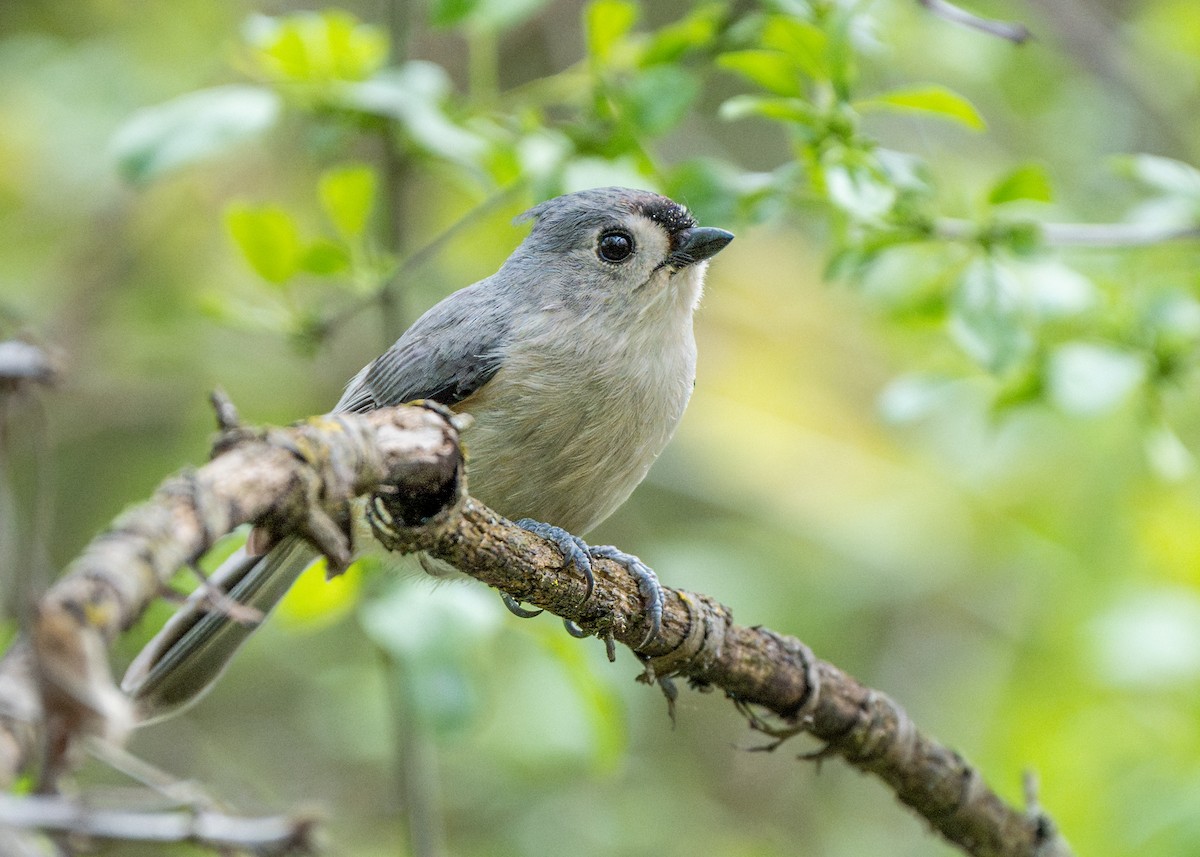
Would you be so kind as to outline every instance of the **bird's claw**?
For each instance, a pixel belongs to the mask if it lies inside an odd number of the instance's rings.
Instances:
[[[520,602],[507,593],[501,592],[501,598],[506,608],[514,615],[520,618],[529,619],[539,615],[544,611],[541,609],[528,609],[521,606]]]
[[[645,611],[649,626],[645,637],[637,648],[642,648],[661,633],[665,601],[665,595],[655,573],[637,557],[619,550],[613,546],[589,546],[580,538],[556,526],[526,518],[514,522],[518,527],[553,542],[567,563],[573,564],[585,578],[586,588],[581,604],[591,599],[594,589],[593,558],[609,559],[623,566],[638,582],[640,592],[646,605]],[[502,596],[506,607],[517,616],[527,619],[543,611],[532,611],[522,607],[510,596],[506,594]],[[582,638],[587,635],[580,626],[569,620],[564,620],[564,626],[571,637]],[[606,642],[612,659],[611,636]]]
[[[665,607],[665,596],[656,574],[637,557],[619,550],[613,546],[594,546],[588,549],[591,557],[609,559],[621,565],[637,579],[640,592],[646,605],[645,612],[649,623],[649,627],[645,636],[637,648],[643,648],[661,632],[663,614]]]
[[[559,527],[528,518],[515,521],[515,525],[533,534],[553,542],[567,562],[574,565],[585,578],[586,584],[585,594],[579,603],[584,604],[591,598],[594,588],[594,579],[588,545],[580,538]]]

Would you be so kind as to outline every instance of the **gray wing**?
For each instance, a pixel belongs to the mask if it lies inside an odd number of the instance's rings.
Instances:
[[[339,412],[362,412],[419,399],[429,399],[451,407],[473,394],[492,378],[499,369],[511,330],[511,307],[505,307],[496,286],[490,278],[453,294],[429,310],[403,334],[397,342],[353,378],[335,409]]]
[[[419,319],[386,353],[363,369],[350,383],[336,410],[360,412],[426,397],[451,407],[471,395],[497,373],[511,329],[511,314],[495,284],[485,280],[446,298]],[[144,717],[153,718],[184,708],[207,691],[255,628],[237,623],[222,611],[212,609],[200,588],[188,603],[150,642],[130,667],[121,687],[137,701]],[[290,536],[263,557],[247,557],[243,549],[231,556],[211,578],[213,584],[240,602],[268,613],[315,557],[315,552],[297,538]]]

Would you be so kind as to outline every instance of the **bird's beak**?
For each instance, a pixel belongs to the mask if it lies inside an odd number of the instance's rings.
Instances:
[[[675,234],[673,242],[674,246],[668,257],[668,264],[676,270],[710,258],[720,251],[733,240],[734,235],[726,230],[710,227],[696,227],[683,230]]]

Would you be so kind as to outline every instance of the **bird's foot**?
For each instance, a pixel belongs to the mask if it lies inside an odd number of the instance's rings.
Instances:
[[[580,538],[559,527],[531,519],[525,518],[515,522],[516,526],[554,543],[566,561],[575,566],[585,579],[586,583],[585,593],[580,603],[585,603],[591,598],[594,588],[594,579],[588,545]]]
[[[621,565],[638,580],[639,590],[646,605],[645,612],[649,626],[645,636],[637,648],[643,648],[661,632],[663,614],[665,607],[665,596],[656,574],[637,557],[619,550],[613,546],[594,546],[588,549],[591,557],[608,559]]]
[[[586,589],[581,603],[587,603],[594,591],[593,558],[609,559],[624,567],[638,582],[640,592],[646,605],[645,610],[648,622],[647,633],[638,648],[644,647],[661,632],[665,598],[662,588],[654,572],[637,557],[619,550],[613,546],[589,546],[580,538],[556,526],[526,518],[515,522],[517,526],[554,543],[568,563],[573,564],[586,579]],[[506,594],[502,598],[509,611],[522,618],[532,618],[543,611],[525,609],[513,598]],[[580,639],[587,635],[578,625],[568,619],[563,622],[568,633]],[[610,650],[612,646],[610,638],[607,642]]]
[[[553,542],[568,563],[573,564],[585,578],[586,589],[581,603],[585,603],[591,597],[594,587],[594,581],[588,547],[582,540],[559,527],[532,519],[526,518],[514,522],[518,527]],[[541,609],[533,610],[522,607],[518,601],[508,594],[502,594],[503,603],[510,612],[521,618],[532,618],[543,613]],[[577,625],[569,620],[564,620],[564,626],[571,635],[579,638],[587,636]]]

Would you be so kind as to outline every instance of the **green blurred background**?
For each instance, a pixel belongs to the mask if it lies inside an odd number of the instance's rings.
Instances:
[[[900,256],[857,287],[825,281],[835,231],[820,205],[754,213],[694,192],[702,222],[734,229],[739,237],[713,264],[696,328],[701,357],[695,397],[676,438],[631,500],[588,539],[637,553],[670,585],[712,594],[740,620],[801,637],[823,656],[898,699],[921,727],[975,761],[998,792],[1020,802],[1022,771],[1039,773],[1044,804],[1080,854],[1200,855],[1200,488],[1186,448],[1200,446],[1195,377],[1082,414],[1049,396],[997,409],[995,380],[966,369],[942,317],[898,310],[887,277],[936,282],[944,254]],[[125,505],[146,497],[167,473],[204,460],[214,424],[206,393],[220,384],[253,423],[285,423],[330,407],[347,378],[439,297],[493,271],[525,232],[509,221],[538,198],[542,186],[470,177],[410,146],[388,162],[376,128],[348,129],[315,108],[291,112],[267,133],[157,176],[122,177],[114,137],[136,111],[203,88],[247,80],[246,19],[307,9],[288,3],[3,0],[0,12],[0,334],[26,334],[58,351],[64,367],[59,385],[7,408],[5,450],[20,514],[7,522],[5,588],[12,605],[55,574]],[[519,622],[482,588],[378,572],[327,588],[310,579],[202,702],[180,718],[137,732],[131,750],[180,777],[196,780],[243,812],[323,807],[333,855],[407,854],[411,826],[442,838],[446,854],[924,855],[950,852],[878,784],[831,760],[820,767],[794,759],[813,746],[798,738],[772,754],[746,752],[764,743],[718,694],[683,693],[673,728],[660,693],[633,682],[639,667],[626,652],[610,666],[598,641],[571,641],[551,617]],[[978,2],[971,8],[1028,23],[1038,40],[1019,48],[931,17],[914,2],[878,0],[865,76],[879,85],[937,81],[967,96],[989,123],[985,132],[899,115],[870,120],[872,135],[933,165],[942,212],[972,218],[995,177],[1034,160],[1056,185],[1050,219],[1098,221],[1122,217],[1137,195],[1110,170],[1109,157],[1133,151],[1199,161],[1200,7],[1190,0]],[[328,318],[363,294],[312,277],[281,298],[256,275],[228,233],[230,204],[280,204],[311,234],[324,230],[316,189],[322,170],[345,159],[395,168],[398,188],[382,245],[404,259],[468,217],[424,262],[405,271],[395,304],[347,315],[318,341],[296,333],[294,308]],[[493,28],[399,1],[342,4],[358,18],[403,38],[395,55],[438,63],[476,117],[585,56],[584,5],[574,0],[513,5],[513,20]],[[732,74],[713,74],[684,117],[653,142],[660,167],[703,155],[762,172],[790,159],[789,138],[768,122],[721,122],[717,105],[743,88]],[[1094,340],[1129,312],[1128,300],[1197,293],[1197,248],[1186,242],[1140,249],[1075,250],[1053,258],[1101,286]],[[558,184],[631,182],[629,161],[590,159]],[[171,610],[163,604],[120,647],[127,660]],[[646,1],[640,28],[676,20],[686,7]],[[950,367],[952,379],[931,393],[911,373]],[[1146,452],[1163,420],[1185,447]],[[96,788],[122,780],[94,764],[82,779]],[[167,853],[125,846],[100,853]]]

